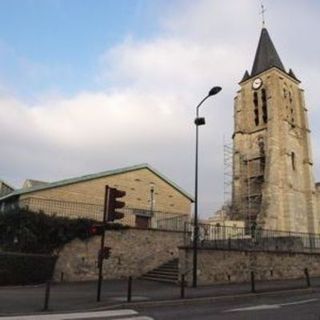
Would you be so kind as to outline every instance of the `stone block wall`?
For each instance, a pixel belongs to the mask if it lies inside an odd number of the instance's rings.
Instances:
[[[256,280],[272,280],[304,278],[304,268],[308,268],[311,277],[320,276],[320,254],[279,252],[249,251],[223,250],[208,249],[198,249],[198,281],[199,285],[204,285],[234,282],[246,282],[250,281],[250,272],[254,271]],[[186,279],[190,285],[192,279],[192,248],[180,248],[179,253],[180,269],[180,273],[186,272]]]
[[[117,279],[130,276],[137,277],[174,258],[178,257],[178,247],[183,245],[184,237],[184,232],[176,232],[153,230],[131,229],[125,229],[123,230],[116,230],[106,231],[105,240],[105,246],[111,247],[111,258],[104,260],[103,271],[103,275],[104,279]],[[63,273],[63,281],[75,281],[92,280],[97,279],[98,274],[97,259],[98,251],[100,247],[100,241],[101,237],[97,236],[85,241],[77,239],[66,245],[59,254],[55,269],[54,276],[54,281],[60,281]]]
[[[108,185],[126,191],[126,195],[123,200],[128,208],[150,209],[150,188],[151,182],[154,186],[154,194],[153,199],[154,201],[153,210],[171,213],[190,214],[191,200],[171,185],[155,174],[148,169],[146,168],[127,172],[68,184],[27,193],[19,197],[21,201],[25,200],[29,198],[35,198],[47,200],[64,201],[86,204],[103,206],[104,202],[105,186]],[[57,207],[53,213],[67,215],[70,208]],[[96,215],[91,215],[88,213],[87,218],[96,218]],[[30,206],[31,211],[33,209],[40,210],[39,206],[34,207]]]

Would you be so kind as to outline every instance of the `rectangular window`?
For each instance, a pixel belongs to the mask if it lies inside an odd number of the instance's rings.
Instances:
[[[293,152],[291,152],[291,161],[292,169],[295,170],[296,168],[295,157],[295,153]]]

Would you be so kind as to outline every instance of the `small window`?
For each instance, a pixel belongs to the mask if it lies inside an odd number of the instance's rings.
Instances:
[[[257,107],[258,107],[258,96],[257,92],[254,92],[253,103],[254,101],[254,106]]]
[[[295,170],[296,169],[296,165],[295,161],[296,161],[295,157],[295,153],[293,152],[291,152],[291,161],[292,169]]]
[[[257,127],[259,124],[259,112],[258,108],[255,108],[254,111],[254,120]]]
[[[262,96],[261,97],[263,102],[266,102],[266,93],[265,89],[263,89],[261,90]]]
[[[267,107],[265,106],[263,106],[262,111],[263,115],[263,119],[264,123],[267,123],[268,118]]]

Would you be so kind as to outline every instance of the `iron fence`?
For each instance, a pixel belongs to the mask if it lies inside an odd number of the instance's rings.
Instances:
[[[19,200],[17,206],[36,212],[43,212],[49,215],[54,215],[73,218],[89,218],[98,221],[102,221],[103,215],[103,205],[90,203],[80,202],[65,201],[50,199],[45,199],[33,197]],[[118,221],[122,224],[140,228],[147,228],[176,231],[184,231],[185,223],[190,222],[190,215],[181,213],[159,211],[140,208],[124,208],[120,210],[124,213],[124,218]]]
[[[320,253],[320,235],[318,234],[295,232],[271,230],[256,228],[247,228],[224,226],[208,224],[199,224],[198,248],[210,248],[230,250],[273,251],[294,252],[309,252]],[[186,233],[185,240],[185,245],[191,246],[193,242],[193,235],[194,225],[191,223],[186,223],[185,228],[190,233]]]

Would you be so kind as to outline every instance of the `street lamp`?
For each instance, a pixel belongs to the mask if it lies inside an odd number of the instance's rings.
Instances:
[[[193,240],[193,287],[197,287],[197,258],[198,236],[199,232],[198,225],[198,143],[198,136],[199,138],[198,132],[199,126],[204,125],[205,123],[205,117],[199,117],[199,109],[203,102],[211,96],[215,95],[220,92],[222,88],[218,86],[216,86],[211,89],[206,97],[200,102],[196,108],[196,117],[194,122],[196,126],[196,140],[195,163],[195,198],[194,217]]]
[[[150,184],[150,213],[153,214],[154,206],[154,193],[155,185],[152,181]]]

